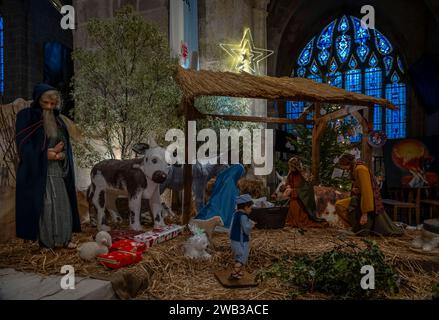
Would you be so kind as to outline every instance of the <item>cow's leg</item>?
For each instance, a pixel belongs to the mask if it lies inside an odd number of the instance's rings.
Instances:
[[[143,230],[140,221],[141,199],[142,201],[142,192],[138,192],[133,195],[129,195],[129,211],[130,209],[129,216],[130,228],[133,230],[139,231]]]
[[[112,228],[102,223],[105,215],[106,205],[106,190],[107,184],[103,176],[99,172],[94,178],[93,182],[95,186],[95,191],[92,198],[92,202],[97,211],[97,227],[99,231],[108,231]]]
[[[95,192],[96,187],[95,186],[93,182],[93,177],[90,185],[87,190],[87,199],[89,207],[89,214],[90,222],[91,226],[95,227],[97,226],[96,215],[97,211],[97,207],[93,204],[93,199]]]
[[[160,228],[165,226],[164,219],[166,213],[162,206],[160,197],[158,189],[152,194],[152,195],[150,199],[149,198],[149,203],[154,221],[154,227],[155,229]]]

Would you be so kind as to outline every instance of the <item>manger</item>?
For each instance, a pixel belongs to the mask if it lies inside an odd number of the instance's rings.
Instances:
[[[348,91],[325,84],[321,84],[305,78],[272,77],[268,76],[256,76],[245,73],[238,74],[229,72],[204,71],[186,70],[180,67],[175,78],[182,90],[183,95],[180,106],[185,116],[185,151],[184,180],[184,197],[183,222],[187,223],[190,219],[192,196],[192,171],[191,166],[188,162],[188,143],[189,121],[211,117],[232,121],[287,124],[312,125],[312,173],[315,180],[314,183],[318,183],[320,156],[320,146],[319,141],[324,129],[329,121],[352,115],[362,125],[363,135],[361,143],[362,158],[368,165],[372,161],[372,152],[367,140],[367,135],[369,131],[368,120],[373,118],[375,105],[392,110],[397,108],[387,100]],[[284,100],[312,102],[312,105],[303,112],[298,119],[216,114],[203,114],[194,107],[194,99],[203,96],[220,96],[274,100]],[[321,110],[324,103],[340,105],[342,108],[333,112],[322,114]],[[313,113],[313,119],[309,120],[306,115]]]

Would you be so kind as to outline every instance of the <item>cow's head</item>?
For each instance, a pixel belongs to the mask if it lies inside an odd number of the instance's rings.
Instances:
[[[287,183],[287,176],[281,176],[276,170],[276,176],[279,182],[277,187],[275,191],[272,195],[272,198],[275,200],[280,201],[288,198],[283,195],[286,189]]]
[[[141,166],[139,166],[145,174],[147,178],[158,184],[162,183],[166,180],[169,168],[169,167],[165,159],[165,149],[159,146],[154,142],[152,144],[148,144],[144,143],[137,145],[140,154],[143,154],[143,161]]]

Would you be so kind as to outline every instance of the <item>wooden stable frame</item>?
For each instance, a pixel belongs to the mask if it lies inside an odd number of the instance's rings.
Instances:
[[[281,78],[224,72],[184,70],[180,67],[175,78],[184,92],[180,106],[185,118],[185,146],[183,218],[183,223],[189,223],[192,201],[192,165],[187,163],[189,158],[188,151],[188,125],[189,121],[210,117],[220,118],[225,120],[236,121],[271,123],[313,125],[312,140],[312,173],[316,182],[318,182],[320,155],[320,138],[328,122],[337,119],[350,115],[354,116],[361,125],[363,129],[362,150],[363,160],[370,164],[372,157],[372,150],[368,143],[369,126],[367,121],[373,119],[374,108],[376,104],[392,110],[396,107],[387,100],[350,92],[343,89],[332,87],[326,84],[319,84],[308,79],[298,78]],[[287,100],[313,102],[312,106],[308,108],[296,119],[248,116],[212,114],[203,114],[194,107],[194,99],[202,96],[227,96],[245,98],[255,98],[271,100]],[[321,116],[321,103],[329,103],[341,105],[341,109]],[[313,111],[313,120],[307,120],[305,116]],[[366,118],[358,112],[363,109],[367,109]]]

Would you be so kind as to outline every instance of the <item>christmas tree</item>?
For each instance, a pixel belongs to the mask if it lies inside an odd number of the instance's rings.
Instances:
[[[328,122],[320,139],[320,153],[319,176],[319,180],[322,185],[335,187],[346,190],[350,188],[351,181],[347,175],[343,175],[340,177],[334,177],[333,175],[337,159],[343,154],[349,152],[357,146],[358,136],[356,134],[358,124],[352,118],[348,117],[347,118],[334,120]],[[298,140],[290,140],[296,147],[303,161],[307,166],[311,167],[312,163],[312,126],[295,125],[293,131]],[[341,108],[337,105],[327,105],[323,107],[325,113],[331,113]]]

